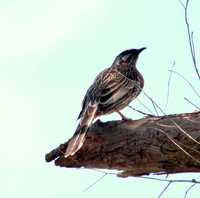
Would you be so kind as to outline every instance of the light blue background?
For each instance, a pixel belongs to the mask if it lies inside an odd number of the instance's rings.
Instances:
[[[51,150],[71,137],[77,124],[76,119],[81,107],[81,102],[85,92],[97,74],[106,67],[110,66],[116,55],[126,49],[131,48],[148,47],[140,56],[138,63],[138,68],[145,77],[145,91],[159,104],[164,107],[166,101],[167,85],[169,74],[168,69],[176,62],[174,69],[186,77],[200,93],[199,83],[192,64],[187,37],[183,9],[178,1],[171,0],[167,1],[158,0],[150,1],[142,0],[138,1],[128,0],[121,1],[91,0],[76,0],[72,1],[64,0],[36,0],[32,1],[22,0],[0,0],[0,7],[0,131],[1,135],[0,142],[0,196],[8,198],[43,197],[51,198],[56,197],[117,197],[157,197],[167,183],[134,178],[122,179],[115,176],[109,175],[85,193],[81,192],[103,174],[90,170],[82,170],[58,168],[52,164],[47,164],[44,160],[44,155]],[[166,113],[192,112],[196,109],[184,100],[186,96],[196,104],[200,105],[199,99],[190,88],[180,77],[173,75],[170,87],[169,103]],[[199,0],[192,0],[189,9],[190,28],[195,31],[195,40],[198,56],[199,54],[199,40],[200,36],[199,13],[200,4]],[[163,198],[174,197],[174,198],[183,197],[185,190],[190,184],[173,184],[164,195]],[[127,108],[123,112],[126,116],[136,119],[142,116]],[[169,176],[170,179],[175,178],[199,178],[199,174],[183,174],[185,175]],[[199,186],[196,186],[187,197],[198,197],[200,193]],[[139,98],[143,103],[153,110],[151,103],[142,93]],[[104,120],[119,119],[119,115],[113,115],[100,118]],[[146,111],[136,100],[131,105],[141,110]]]

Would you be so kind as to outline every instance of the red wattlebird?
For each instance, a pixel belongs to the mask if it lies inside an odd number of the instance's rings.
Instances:
[[[94,119],[102,115],[109,114],[115,112],[119,113],[122,119],[127,119],[119,112],[126,106],[139,95],[144,85],[144,80],[142,76],[136,67],[136,63],[139,55],[145,48],[141,48],[139,49],[132,49],[126,50],[119,54],[115,59],[111,67],[107,68],[100,73],[95,79],[93,83],[87,91],[82,104],[82,109],[78,117],[79,121],[80,120],[77,128],[73,136],[69,142],[65,153],[65,157],[71,156],[75,154],[82,146],[84,142],[86,134]]]

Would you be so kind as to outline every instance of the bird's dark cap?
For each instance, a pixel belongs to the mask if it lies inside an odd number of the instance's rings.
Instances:
[[[139,55],[142,51],[146,49],[146,47],[142,47],[144,48],[134,49],[130,49],[126,50],[119,54],[119,56],[124,56],[130,54],[135,55]]]

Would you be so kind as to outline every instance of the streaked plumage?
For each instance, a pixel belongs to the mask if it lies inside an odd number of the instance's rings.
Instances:
[[[134,99],[138,96],[142,89],[144,85],[144,81],[142,76],[139,72],[136,67],[136,63],[139,55],[145,48],[139,49],[132,49],[124,51],[117,56],[112,65],[112,66],[102,71],[96,78],[93,83],[89,88],[84,98],[82,105],[82,109],[78,117],[80,120],[79,124],[72,139],[70,140],[66,151],[65,156],[66,157],[73,155],[80,149],[83,144],[85,139],[85,135],[88,129],[91,125],[94,119],[102,115],[109,114],[114,112],[118,112],[125,107]]]

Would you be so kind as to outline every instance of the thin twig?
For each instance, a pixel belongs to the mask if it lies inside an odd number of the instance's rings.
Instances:
[[[188,83],[188,84],[192,89],[196,95],[200,98],[200,96],[198,92],[194,87],[189,81],[189,80],[186,79],[183,75],[178,72],[173,70],[169,70],[169,72],[172,72],[180,77],[186,82]]]
[[[156,106],[151,97],[150,99],[151,101],[154,109],[156,113],[157,116],[159,116],[159,114],[157,110]]]
[[[184,3],[180,0],[179,1],[180,3],[185,10],[185,6]]]
[[[168,189],[172,182],[169,182],[162,191],[159,195],[158,198],[162,198],[161,197],[167,189]]]
[[[192,105],[199,110],[200,110],[200,107],[199,107],[188,99],[189,98],[184,97],[185,100]]]
[[[199,185],[200,183],[200,181],[196,180],[197,179],[187,180],[182,179],[180,180],[181,179],[174,180],[158,178],[146,176],[135,176],[135,178],[140,179],[155,180],[155,181],[164,182],[168,182],[168,184],[165,188],[160,194],[159,196],[160,198],[165,191],[166,191],[170,184],[175,183],[192,183],[192,186],[191,184],[190,189],[188,188],[186,192],[186,195],[191,189],[191,188],[195,186],[195,185]],[[119,173],[108,172],[98,169],[88,169],[96,172],[104,173],[103,174],[103,176],[102,176],[96,181],[85,189],[84,188],[84,192],[85,192],[95,185],[107,175],[116,175]]]
[[[184,198],[186,198],[188,193],[197,183],[192,183],[194,184],[191,184],[187,190],[186,189]]]
[[[190,51],[192,59],[196,73],[199,79],[200,79],[200,75],[198,70],[197,67],[195,54],[195,50],[193,40],[193,33],[191,33],[190,26],[188,19],[188,10],[189,0],[187,0],[185,6],[183,6],[182,2],[181,4],[184,8],[185,14],[185,20],[187,31],[188,36],[188,40],[190,48]]]
[[[149,111],[153,116],[154,114],[151,110],[151,109],[146,106],[138,97],[137,100],[147,111]]]
[[[168,105],[169,99],[169,97],[170,85],[172,77],[172,73],[171,71],[169,77],[168,81],[167,92],[167,96],[166,94],[167,98],[166,96],[166,102],[164,107],[164,111],[165,111]],[[175,65],[175,60],[171,66],[171,69],[170,70],[172,71]]]
[[[84,189],[83,192],[86,192],[87,191],[99,182],[107,175],[109,174],[105,172],[104,175],[103,175],[94,182]]]
[[[191,41],[193,54],[194,59],[194,63],[196,66],[196,55],[194,43],[194,32],[191,32]]]
[[[157,107],[163,115],[165,115],[164,111],[162,109],[150,96],[144,91],[142,91],[143,93],[151,102],[158,117],[159,115],[159,114],[157,110]]]
[[[133,176],[134,178],[143,179],[152,180],[164,182],[179,183],[192,183],[199,184],[200,186],[200,181],[195,179],[188,180],[186,179],[174,179],[176,180],[171,179],[167,179],[157,178],[149,176]],[[104,171],[100,169],[88,169],[96,172],[99,172],[104,174],[106,173],[108,175],[118,175],[118,173],[108,172]]]
[[[137,112],[147,116],[152,117],[156,115],[149,114],[136,109],[129,105],[128,106],[128,107]]]
[[[145,176],[141,176],[136,178],[147,179],[154,180],[164,182],[179,183],[191,183],[200,184],[200,181],[196,180],[197,179],[187,180],[182,179],[184,180],[181,179],[180,181],[179,179],[175,180],[164,179],[151,177]]]

